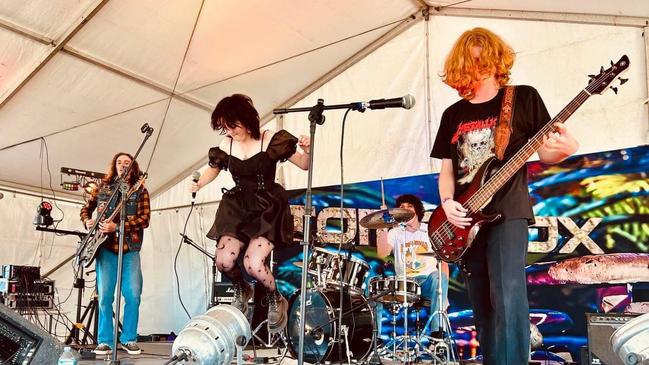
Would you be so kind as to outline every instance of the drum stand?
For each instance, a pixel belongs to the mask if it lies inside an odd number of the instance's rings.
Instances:
[[[453,346],[452,331],[449,318],[446,312],[446,307],[444,302],[442,286],[442,261],[437,257],[437,276],[438,276],[436,292],[437,300],[437,307],[435,312],[431,314],[416,342],[420,344],[422,338],[427,339],[432,346],[432,351],[431,346],[427,349],[422,346],[425,352],[432,356],[434,360],[434,364],[440,364],[449,365],[451,360],[455,363],[456,359]],[[426,335],[428,329],[434,317],[438,315],[439,331],[442,335],[441,339]],[[438,354],[443,354],[443,360],[438,357]]]

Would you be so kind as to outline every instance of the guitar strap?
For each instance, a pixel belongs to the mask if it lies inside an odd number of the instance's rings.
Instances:
[[[494,141],[495,145],[494,150],[496,156],[499,160],[503,160],[505,151],[508,145],[512,131],[512,120],[514,104],[515,86],[506,85],[501,107],[500,117],[495,129],[495,134]]]

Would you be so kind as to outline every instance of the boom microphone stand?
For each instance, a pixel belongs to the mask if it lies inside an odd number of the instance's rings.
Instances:
[[[128,198],[128,194],[129,188],[127,179],[134,164],[132,162],[123,174],[117,179],[118,189],[113,193],[116,194],[118,190],[121,194],[121,203],[119,228],[116,232],[119,238],[118,243],[118,255],[117,270],[116,289],[117,295],[114,322],[113,345],[112,357],[110,364],[117,365],[121,363],[117,358],[117,347],[119,327],[119,321],[121,309],[121,297],[123,252],[126,214],[126,202]],[[144,138],[133,158],[135,162],[144,145],[153,132],[153,128],[146,123],[141,128],[141,132],[146,134]]]
[[[211,307],[215,306],[219,303],[216,300],[215,285],[217,281],[217,277],[216,275],[217,271],[216,264],[216,257],[212,254],[206,250],[201,247],[191,239],[187,236],[181,233],[180,234],[184,242],[190,245],[205,255],[211,260],[212,264],[212,272],[211,270],[212,278],[211,294],[210,303]]]
[[[380,109],[398,107],[409,109],[414,105],[415,101],[411,95],[407,95],[401,98],[373,100],[366,102],[359,102],[326,106],[323,99],[318,99],[317,104],[312,107],[273,109],[274,114],[283,114],[297,112],[309,112],[308,118],[310,122],[310,141],[309,156],[310,160],[306,193],[306,200],[304,220],[304,235],[301,244],[303,247],[302,275],[301,280],[300,301],[298,365],[303,365],[304,340],[305,332],[305,307],[307,283],[307,269],[309,249],[311,236],[310,232],[311,216],[313,215],[312,196],[312,185],[314,154],[314,147],[316,124],[324,125],[325,119],[322,112],[325,110],[342,109],[364,112],[366,108],[375,109]]]

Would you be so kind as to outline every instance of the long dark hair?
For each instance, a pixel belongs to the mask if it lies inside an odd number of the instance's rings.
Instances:
[[[261,136],[260,129],[260,120],[258,111],[256,110],[250,97],[242,94],[234,94],[224,98],[216,106],[211,116],[211,125],[214,130],[225,135],[225,128],[234,129],[239,122],[242,127],[248,130],[253,139],[259,140]]]
[[[110,184],[113,180],[118,174],[115,166],[116,164],[116,160],[121,156],[126,156],[130,158],[131,162],[131,168],[130,175],[128,179],[128,183],[131,187],[137,181],[142,173],[137,162],[130,154],[124,152],[120,152],[112,157],[110,164],[107,169],[106,175],[102,180],[104,184]]]

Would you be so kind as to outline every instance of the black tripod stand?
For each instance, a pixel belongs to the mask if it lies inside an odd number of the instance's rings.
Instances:
[[[74,287],[79,289],[76,320],[64,343],[68,345],[73,343],[81,347],[88,345],[97,345],[96,335],[98,328],[98,297],[96,291],[93,291],[90,301],[81,315],[81,300],[83,289],[85,282],[82,277],[75,282]],[[83,331],[83,337],[80,338],[80,331]],[[90,329],[92,325],[92,332]]]

